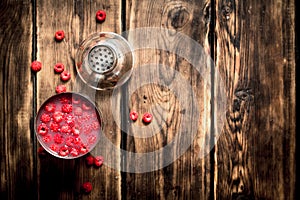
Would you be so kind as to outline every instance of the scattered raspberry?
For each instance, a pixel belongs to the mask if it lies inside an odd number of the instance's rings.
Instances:
[[[39,156],[45,156],[46,154],[46,152],[44,148],[43,147],[39,147],[37,151]]]
[[[55,89],[56,93],[62,93],[67,91],[67,89],[65,85],[58,85],[58,87],[57,85]]]
[[[51,119],[50,115],[49,115],[45,113],[43,115],[42,113],[41,120],[42,122],[46,123],[50,121]]]
[[[54,67],[54,69],[55,73],[59,73],[63,72],[65,67],[64,68],[64,64],[60,63],[57,63]]]
[[[42,67],[42,63],[39,61],[34,61],[31,63],[31,67],[32,71],[36,72],[40,71]]]
[[[135,111],[131,111],[129,117],[130,115],[130,119],[133,121],[136,121],[138,118],[138,113]]]
[[[104,160],[102,156],[98,156],[94,157],[94,164],[97,168],[98,167],[102,166]]]
[[[72,112],[72,104],[64,104],[62,107],[62,111],[66,113],[68,113]]]
[[[63,81],[67,81],[71,78],[71,74],[67,71],[63,71],[60,75],[61,80]]]
[[[90,166],[94,164],[94,157],[90,155],[89,154],[86,158],[86,163],[89,167]]]
[[[81,187],[82,191],[86,193],[90,193],[92,190],[92,184],[90,182],[86,182],[82,184]]]
[[[98,10],[96,13],[96,21],[100,23],[104,22],[106,18],[106,12],[103,10]]]
[[[56,108],[55,104],[51,103],[49,103],[45,106],[45,110],[49,112],[54,112]]]
[[[143,122],[148,124],[149,123],[152,121],[152,114],[151,114],[147,112],[143,115],[142,121],[143,119]]]
[[[46,124],[42,123],[38,126],[38,132],[41,136],[45,136],[48,132],[48,128],[49,129]]]
[[[56,31],[55,36],[55,40],[58,42],[62,41],[64,39],[65,35],[64,31],[62,30],[58,30],[60,31]]]

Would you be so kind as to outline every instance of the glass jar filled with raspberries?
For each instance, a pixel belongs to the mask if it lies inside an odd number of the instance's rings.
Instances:
[[[97,144],[102,130],[101,117],[100,113],[96,106],[86,97],[80,94],[71,92],[65,92],[54,95],[44,102],[38,111],[35,122],[35,128],[37,139],[47,152],[57,157],[69,159],[81,157],[91,151]]]

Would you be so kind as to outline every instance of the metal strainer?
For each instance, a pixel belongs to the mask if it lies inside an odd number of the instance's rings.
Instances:
[[[116,64],[117,59],[115,51],[111,48],[107,46],[103,45],[99,45],[92,48],[88,55],[88,62],[91,69],[92,70],[97,73],[99,73],[101,74],[110,70],[113,69]]]
[[[85,83],[89,86],[95,89],[100,90],[112,89],[125,83],[129,78],[131,74],[133,67],[133,63],[134,59],[132,50],[128,42],[122,36],[115,33],[107,32],[101,32],[99,33],[95,33],[89,36],[82,42],[77,50],[75,61],[76,63],[76,69],[80,78]]]

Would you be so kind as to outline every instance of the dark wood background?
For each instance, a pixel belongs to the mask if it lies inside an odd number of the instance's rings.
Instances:
[[[1,192],[0,199],[295,199],[296,187],[296,129],[295,71],[296,67],[295,46],[295,2],[291,0],[248,1],[236,0],[181,0],[175,1],[149,0],[0,0],[0,103],[0,124]],[[99,169],[87,168],[84,158],[73,160],[61,160],[50,155],[40,158],[37,153],[38,144],[33,128],[33,119],[37,110],[43,101],[55,93],[54,87],[62,82],[53,72],[54,63],[61,62],[73,73],[72,80],[65,84],[70,91],[75,80],[74,55],[79,43],[90,34],[99,31],[108,31],[119,33],[141,27],[163,27],[185,34],[201,44],[211,56],[225,84],[227,103],[225,123],[217,143],[209,154],[203,158],[198,158],[199,143],[196,139],[187,151],[170,165],[162,169],[145,173],[128,173],[119,171],[104,165]],[[96,93],[96,103],[107,118],[105,122],[105,133],[115,146],[134,152],[146,152],[161,148],[176,136],[176,128],[180,126],[188,126],[180,122],[180,106],[169,90],[153,85],[148,85],[134,92],[134,96],[118,95],[119,104],[114,109],[121,114],[129,101],[131,107],[145,112],[152,104],[160,104],[167,111],[170,121],[157,136],[144,140],[127,135],[119,129],[111,115],[110,91]],[[183,59],[164,51],[137,53],[136,60],[137,66],[148,62],[168,65],[182,73],[198,91],[196,95],[204,98],[203,83],[190,64]],[[31,61],[37,59],[43,63],[43,70],[36,74],[32,73],[30,69]],[[95,12],[103,8],[107,13],[106,21],[101,24],[95,22]],[[91,181],[94,187],[90,194],[81,194],[80,185],[86,181]],[[106,154],[112,157],[117,165],[131,165],[107,148]],[[65,30],[66,39],[60,43],[54,41],[53,36],[56,30]],[[202,108],[210,107],[209,98],[204,102],[195,102]],[[172,82],[172,77],[168,77],[161,71],[162,79]],[[162,39],[167,43],[173,41],[167,37]],[[127,84],[127,90],[131,89],[131,84]],[[201,112],[211,112],[208,108]],[[93,153],[99,153],[96,148]]]

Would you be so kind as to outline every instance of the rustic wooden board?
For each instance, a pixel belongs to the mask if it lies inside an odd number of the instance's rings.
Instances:
[[[215,56],[217,68],[221,73],[224,79],[228,100],[227,120],[224,131],[218,142],[215,158],[215,178],[216,182],[215,199],[294,199],[295,185],[295,67],[295,56],[294,47],[295,43],[294,20],[294,1],[225,1],[217,0],[216,5],[216,50]]]
[[[200,151],[203,140],[210,140],[210,94],[204,91],[204,81],[191,64],[174,52],[161,50],[161,46],[166,48],[170,43],[174,50],[186,45],[186,51],[192,53],[191,44],[181,44],[172,34],[173,30],[186,35],[201,44],[208,53],[210,52],[209,37],[210,1],[178,1],[172,2],[141,0],[143,1],[126,1],[126,26],[129,31],[129,40],[133,39],[138,44],[149,41],[154,45],[152,50],[141,49],[135,51],[136,61],[133,77],[128,84],[128,91],[123,96],[128,96],[125,105],[130,110],[136,110],[140,116],[136,122],[130,122],[127,116],[123,121],[127,124],[127,134],[124,139],[126,151],[137,153],[147,153],[162,149],[171,142],[179,134],[180,130],[186,130],[185,135],[194,127],[199,128],[196,138],[191,146],[183,155],[176,159],[176,153],[170,154],[165,154],[161,157],[155,156],[150,160],[151,165],[155,166],[169,158],[173,158],[174,162],[165,168],[145,173],[126,173],[124,179],[123,196],[127,199],[207,199],[212,198],[213,173],[211,175],[211,163],[212,159],[209,155],[199,158]],[[201,118],[194,124],[189,123],[185,124],[181,117],[189,117],[180,101],[173,88],[167,88],[172,85],[177,85],[181,95],[186,95],[184,100],[189,102],[191,92],[197,97],[195,101],[201,113]],[[160,40],[150,39],[154,33],[146,29],[144,34],[148,37],[142,38],[132,38],[130,32],[143,27],[155,27],[172,30],[161,34]],[[147,111],[153,113],[154,119],[151,124],[145,125],[141,122],[142,114]],[[141,165],[148,165],[137,160],[133,163],[125,159],[126,170],[130,171],[135,165],[138,170]],[[180,83],[175,77],[175,70],[187,80],[187,84]],[[165,66],[153,71],[152,64]],[[146,85],[142,85],[147,76],[150,83]],[[157,76],[164,86],[157,84]],[[179,151],[181,147],[178,143],[175,149]],[[147,70],[147,63],[151,69]],[[203,139],[204,134],[207,138]],[[192,89],[187,86],[191,85]]]
[[[31,119],[33,114],[32,109],[33,94],[32,81],[33,76],[30,69],[32,46],[32,17],[31,0],[25,0],[21,2],[15,1],[0,1],[0,44],[1,48],[0,53],[0,89],[0,100],[1,104],[0,111],[0,121],[1,125],[0,136],[1,151],[0,149],[1,168],[0,199],[17,199],[21,197],[31,199],[35,198],[34,188],[35,184],[34,180],[35,176],[34,159],[35,154],[33,151],[32,132],[30,130]]]
[[[55,86],[62,83],[57,75],[53,71],[53,66],[58,62],[64,63],[67,69],[71,71],[72,75],[72,79],[66,83],[68,91],[73,90],[77,82],[74,61],[76,50],[79,46],[80,42],[90,34],[100,31],[105,31],[120,32],[121,28],[121,2],[117,0],[113,1],[75,1],[71,0],[65,1],[51,1],[41,0],[37,2],[37,36],[38,60],[42,61],[44,65],[44,69],[39,73],[37,89],[38,97],[38,108],[44,100],[55,93]],[[97,199],[101,198],[112,199],[120,199],[120,172],[103,165],[100,169],[90,168],[86,166],[84,158],[73,160],[67,160],[57,159],[50,155],[45,158],[40,159],[38,165],[39,169],[38,173],[39,177],[39,197],[42,199],[72,199],[76,198],[85,199]],[[112,117],[105,117],[104,123],[105,127],[104,132],[114,145],[120,146],[120,141],[121,135],[116,126]],[[94,96],[97,104],[101,110],[103,115],[108,116],[111,111],[110,102],[110,92],[96,92]],[[80,192],[80,185],[85,181],[90,181],[94,188],[92,193],[88,195],[82,195]],[[96,147],[91,154],[96,155],[105,154],[102,156],[110,156],[114,158],[116,163],[119,163],[119,155],[110,153],[108,148],[104,153]],[[102,24],[96,23],[95,16],[97,10],[104,9],[107,13],[106,21]],[[66,35],[65,40],[59,43],[54,41],[54,35],[56,30],[64,30]],[[79,83],[75,90],[89,95],[88,89],[81,88]]]

